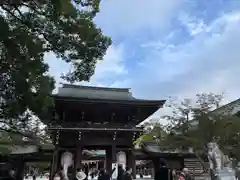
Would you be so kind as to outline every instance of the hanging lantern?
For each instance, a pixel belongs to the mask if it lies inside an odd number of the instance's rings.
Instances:
[[[56,134],[56,144],[59,144],[59,138],[60,134],[59,129]]]

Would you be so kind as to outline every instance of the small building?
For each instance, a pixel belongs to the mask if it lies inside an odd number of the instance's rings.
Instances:
[[[0,178],[4,178],[8,176],[8,172],[12,169],[16,171],[17,178],[19,179],[23,179],[24,173],[26,169],[26,163],[28,162],[45,161],[49,161],[50,158],[51,160],[52,151],[54,147],[51,144],[41,143],[37,140],[31,140],[17,133],[11,134],[7,132],[2,131],[0,132],[1,136],[6,138],[1,138],[0,145],[0,153],[1,151],[0,160]],[[50,152],[50,157],[49,155]],[[49,156],[48,158],[46,157]]]

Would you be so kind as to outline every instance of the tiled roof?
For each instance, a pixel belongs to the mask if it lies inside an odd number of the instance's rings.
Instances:
[[[63,86],[58,89],[58,91],[57,95],[60,96],[66,96],[80,98],[102,99],[111,99],[130,100],[135,99],[132,95],[130,91],[130,89],[124,88],[112,88],[100,87],[86,86],[82,86],[65,84]]]
[[[102,87],[82,86],[81,86],[65,84],[57,90],[59,92],[53,95],[57,98],[66,99],[72,99],[79,100],[77,99],[94,100],[108,100],[112,101],[114,100],[118,101],[139,102],[144,103],[144,102],[157,105],[159,106],[159,109],[165,102],[165,100],[154,100],[138,99],[132,96],[132,93],[131,93],[129,88],[110,88]]]

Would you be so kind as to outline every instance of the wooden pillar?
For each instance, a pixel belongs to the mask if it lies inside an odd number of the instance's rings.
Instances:
[[[105,161],[106,159],[105,163],[105,167],[107,172],[111,172],[112,166],[112,154],[111,147],[110,146],[106,148],[106,157]]]
[[[151,177],[153,178],[155,175],[154,163],[152,161],[150,162],[151,164]]]
[[[132,168],[132,173],[133,179],[136,179],[136,162],[135,155],[134,155],[132,150],[130,150],[129,152],[128,150],[127,157],[127,163],[129,168]]]
[[[112,159],[112,163],[116,163],[116,145],[113,144],[111,147]]]
[[[75,158],[75,171],[76,171],[78,167],[79,169],[81,165],[82,153],[82,148],[79,144],[76,149]]]
[[[17,164],[16,179],[23,180],[24,178],[24,172],[25,164],[26,164],[24,159],[21,155],[21,157],[17,159],[17,162],[15,160],[16,165]]]
[[[185,164],[184,161],[184,157],[180,158],[179,162],[180,160],[180,165],[181,167],[179,168],[184,168]]]
[[[57,146],[54,150],[52,157],[51,165],[50,176],[50,180],[52,180],[54,175],[55,175],[56,172],[58,167],[59,157],[59,150]]]
[[[112,163],[116,163],[116,146],[114,145],[110,146],[109,145],[106,149],[106,161],[105,163],[107,172],[111,172],[112,170]]]

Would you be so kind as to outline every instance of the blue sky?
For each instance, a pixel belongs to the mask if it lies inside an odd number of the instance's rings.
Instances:
[[[165,99],[170,96],[185,97],[192,97],[197,93],[202,92],[225,93],[225,102],[239,98],[239,94],[240,84],[238,78],[240,70],[240,1],[236,0],[167,0],[169,1],[157,0],[146,1],[142,0],[102,0],[100,12],[95,19],[96,24],[102,29],[104,33],[112,38],[113,44],[109,48],[103,61],[97,64],[96,71],[90,82],[83,82],[80,84],[89,85],[116,87],[126,87],[131,88],[134,96],[138,98],[153,99]],[[63,81],[59,78],[61,73],[68,72],[70,67],[50,53],[45,57],[50,66],[50,74],[56,77],[58,84]]]

